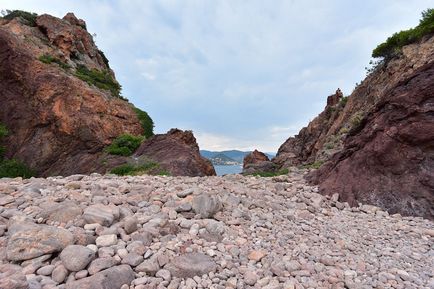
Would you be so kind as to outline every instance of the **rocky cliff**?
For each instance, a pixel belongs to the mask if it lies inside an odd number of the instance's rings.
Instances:
[[[141,144],[134,156],[138,159],[151,160],[159,164],[163,169],[168,171],[172,176],[211,176],[216,175],[213,165],[209,160],[201,156],[199,152],[199,147],[193,134],[191,131],[184,131],[177,129],[173,129],[165,134],[156,135]]]
[[[95,44],[92,37],[86,29],[86,23],[69,12],[62,20],[46,14],[40,16],[20,11],[14,11],[0,20],[0,99],[2,106],[0,112],[0,124],[4,124],[9,132],[4,142],[6,149],[5,158],[10,159],[17,159],[23,162],[40,176],[59,175],[68,175],[76,173],[109,172],[112,168],[131,162],[132,158],[109,155],[103,151],[117,137],[125,134],[150,136],[152,132],[152,121],[145,112],[140,111],[120,95],[121,88],[108,64],[108,60]],[[166,156],[165,162],[178,162],[177,169],[168,168],[168,173],[187,175],[202,175],[213,174],[213,168],[197,162],[200,158],[195,141],[187,147],[183,141],[175,142],[170,134],[167,138],[172,140],[169,147],[159,146],[158,153]],[[188,148],[191,158],[181,159],[173,154],[174,150],[187,152]],[[167,156],[173,156],[173,160],[167,160]]]
[[[330,97],[324,111],[296,136],[287,140],[280,148],[274,162],[282,167],[294,165],[304,165],[308,167],[318,167],[325,162],[319,169],[310,175],[310,180],[314,183],[319,184],[321,193],[328,194],[339,192],[341,201],[347,201],[353,206],[359,202],[377,205],[391,212],[434,218],[434,72],[434,37],[428,36],[420,41],[402,48],[402,53],[377,67],[354,91],[348,98],[341,97],[338,92]]]

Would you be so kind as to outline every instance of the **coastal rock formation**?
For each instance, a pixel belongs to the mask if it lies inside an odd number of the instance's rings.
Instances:
[[[251,174],[259,172],[272,172],[275,170],[275,166],[264,153],[257,150],[254,150],[254,151],[245,156],[244,160],[243,161],[243,174]]]
[[[66,175],[74,173],[91,173],[99,165],[100,153],[117,136],[126,133],[137,135],[142,134],[143,130],[131,104],[114,95],[112,91],[99,88],[77,77],[79,69],[96,70],[101,74],[111,75],[113,87],[117,87],[114,75],[95,44],[91,36],[85,29],[85,22],[77,19],[73,14],[69,14],[62,19],[47,15],[43,15],[35,17],[35,26],[30,25],[19,16],[10,20],[0,19],[0,99],[2,106],[0,113],[0,121],[10,130],[5,142],[7,146],[6,157],[19,159],[35,170],[38,175]]]
[[[341,113],[345,106],[345,103],[342,99],[342,92],[338,89],[335,94],[328,96],[327,101],[327,105],[321,113],[295,136],[289,138],[281,145],[275,158],[273,158],[273,162],[281,168],[286,168],[292,166],[296,166],[304,164],[309,164],[319,160],[324,160],[334,153],[339,146],[338,144],[339,140],[335,139],[335,132],[336,128],[334,126],[336,120],[340,117]],[[335,146],[327,150],[322,149],[332,140]]]
[[[211,176],[216,175],[213,165],[209,160],[201,156],[199,152],[199,147],[193,134],[191,131],[184,131],[177,129],[172,129],[165,134],[158,134],[143,142],[136,152],[135,157],[146,160],[150,160],[158,163],[160,167],[166,170],[173,176]]]
[[[0,288],[130,289],[163,288],[177,289],[188,288],[374,288],[434,288],[432,243],[434,239],[434,222],[420,218],[391,215],[377,207],[368,205],[353,207],[338,201],[336,196],[325,196],[318,194],[318,188],[306,184],[302,171],[292,170],[288,175],[271,178],[262,178],[238,175],[194,178],[187,177],[136,176],[120,177],[95,175],[89,176],[77,175],[44,179],[0,179]],[[91,207],[94,212],[103,202],[116,217],[113,222],[91,223],[83,214],[64,221],[52,221],[39,216],[48,200],[64,200],[77,204],[83,213]],[[195,199],[218,198],[221,205],[211,216],[195,210]],[[36,234],[33,238],[34,228],[75,236],[73,240],[57,234]],[[12,249],[16,241],[32,240],[29,247],[22,247],[18,250]],[[16,234],[26,237],[22,240],[15,238]],[[40,254],[31,254],[37,247]],[[37,187],[42,193],[35,193]]]
[[[434,60],[384,92],[380,99],[360,124],[345,140],[343,149],[335,155],[316,172],[312,173],[312,180],[316,183],[320,183],[321,192],[331,194],[339,191],[341,200],[348,202],[352,205],[357,205],[357,202],[368,203],[387,209],[391,213],[400,213],[406,215],[414,215],[434,219]]]
[[[321,193],[329,195],[339,192],[340,200],[356,205],[360,202],[378,206],[392,213],[400,213],[404,215],[414,215],[434,219],[434,105],[434,37],[426,37],[418,43],[403,47],[401,56],[393,58],[386,63],[379,65],[354,91],[348,98],[343,98],[337,103],[337,97],[329,97],[326,109],[296,136],[287,140],[281,147],[273,162],[282,167],[297,165],[317,167],[324,163],[318,171],[313,171],[309,178],[312,182],[319,185]]]

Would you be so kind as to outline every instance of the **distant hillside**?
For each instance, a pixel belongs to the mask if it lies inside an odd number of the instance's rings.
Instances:
[[[233,159],[222,153],[218,153],[220,154],[215,155],[210,159],[214,166],[215,165],[238,165],[241,163]]]
[[[200,152],[202,156],[212,161],[212,159],[221,154],[225,155],[228,158],[241,164],[242,163],[244,158],[247,154],[251,153],[251,151],[228,150],[226,151],[215,151],[201,150]],[[274,157],[276,155],[273,153],[265,153],[270,159]]]

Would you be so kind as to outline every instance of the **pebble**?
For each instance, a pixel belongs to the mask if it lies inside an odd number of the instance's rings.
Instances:
[[[323,196],[318,194],[318,188],[306,185],[302,171],[295,171],[278,178],[264,178],[234,175],[201,178],[148,176],[120,177],[95,175],[76,178],[51,177],[46,179],[12,180],[0,180],[0,191],[6,187],[14,187],[10,198],[0,194],[0,244],[6,254],[0,254],[0,288],[8,288],[1,282],[17,282],[32,289],[61,289],[98,288],[102,283],[124,289],[262,288],[271,289],[344,288],[434,288],[434,278],[428,268],[434,268],[434,256],[431,252],[434,228],[433,222],[424,219],[387,214],[377,207],[366,205],[350,208],[348,204],[339,202],[339,195]],[[37,187],[40,192],[35,195],[25,187]],[[44,211],[45,203],[53,202],[53,209]]]

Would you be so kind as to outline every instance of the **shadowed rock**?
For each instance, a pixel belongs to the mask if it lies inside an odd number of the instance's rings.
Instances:
[[[217,266],[213,259],[206,255],[199,253],[191,253],[176,257],[173,261],[166,265],[165,269],[169,270],[172,276],[176,277],[185,278],[192,278],[195,276],[201,276],[210,272],[216,270]]]

